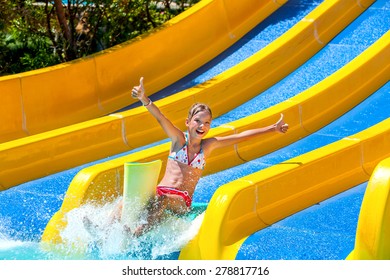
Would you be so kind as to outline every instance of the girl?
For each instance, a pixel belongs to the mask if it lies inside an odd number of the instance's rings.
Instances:
[[[207,159],[213,150],[222,147],[235,144],[262,134],[274,132],[285,133],[288,129],[288,125],[283,120],[283,114],[276,123],[266,127],[248,130],[240,133],[222,137],[205,138],[209,131],[212,119],[212,113],[210,109],[207,105],[199,103],[194,104],[190,109],[185,123],[187,128],[187,132],[183,132],[175,126],[172,123],[146,95],[143,83],[143,77],[141,77],[140,84],[132,89],[132,97],[140,100],[147,109],[156,119],[160,125],[172,142],[164,176],[156,189],[156,196],[149,202],[147,223],[136,228],[132,233],[135,236],[139,236],[151,229],[152,226],[160,222],[164,215],[164,210],[169,210],[176,214],[183,214],[190,210],[193,194],[196,186],[201,176]],[[119,203],[112,218],[119,219],[122,211],[122,203]]]

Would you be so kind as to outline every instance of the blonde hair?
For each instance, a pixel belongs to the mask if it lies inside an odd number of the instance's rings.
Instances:
[[[212,112],[208,105],[201,103],[194,103],[190,108],[188,114],[188,120],[191,120],[193,116],[200,112],[202,112],[204,111],[209,113],[211,118],[212,118]]]

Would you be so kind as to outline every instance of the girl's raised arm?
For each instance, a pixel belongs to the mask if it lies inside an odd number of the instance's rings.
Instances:
[[[219,148],[227,146],[236,144],[243,141],[248,140],[256,136],[267,133],[272,132],[286,133],[288,129],[288,124],[285,123],[283,113],[280,118],[275,124],[265,127],[247,130],[240,133],[221,137],[210,138],[210,148],[213,149]]]
[[[141,102],[147,109],[155,118],[159,123],[169,138],[173,141],[177,140],[178,138],[183,137],[182,131],[178,128],[167,118],[165,116],[160,110],[150,99],[150,98],[145,95],[145,91],[143,81],[143,77],[140,78],[140,83],[138,86],[134,86],[132,90],[132,97],[140,100]]]

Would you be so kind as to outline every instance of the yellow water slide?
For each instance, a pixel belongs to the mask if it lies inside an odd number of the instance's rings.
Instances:
[[[160,90],[178,80],[212,59],[234,43],[265,18],[288,0],[239,0],[202,0],[191,8],[149,33],[89,57],[51,67],[9,76],[0,77],[0,91],[1,95],[0,116],[2,123],[0,130],[0,143],[50,130],[105,115],[122,108],[135,101],[128,96],[130,87],[138,81],[140,73],[147,73],[146,85],[150,94]]]
[[[156,102],[161,109],[178,127],[183,128],[187,109],[195,101],[207,102],[213,109],[214,116],[218,116],[230,110],[262,92],[294,70],[318,51],[369,6],[374,0],[356,1],[333,1],[325,1],[292,28],[269,45],[241,63],[207,82]],[[155,121],[144,108],[136,108],[125,112],[118,113],[66,127],[0,144],[0,189],[6,189],[15,185],[92,161],[123,152],[162,139],[166,137]],[[145,81],[147,81],[149,72],[145,71]],[[289,117],[297,119],[296,112]],[[275,120],[270,117],[266,121],[270,122]]]
[[[390,260],[390,175],[390,157],[389,157],[378,164],[371,176],[365,192],[359,217],[355,242],[355,247],[346,259],[350,260],[362,259],[367,260]]]
[[[319,129],[354,107],[362,101],[388,81],[389,71],[390,31],[368,49],[348,64],[321,82],[287,101],[248,117],[210,130],[210,136],[225,135],[260,126],[264,126],[276,121],[283,111],[290,126],[289,133],[283,136],[276,134],[263,137],[219,151],[211,155],[204,173],[208,174],[228,168],[256,158],[297,140]],[[169,150],[169,142],[148,149],[86,168],[80,171],[71,182],[60,210],[53,217],[49,222],[42,236],[42,241],[61,243],[60,231],[66,224],[66,213],[88,202],[102,203],[114,199],[121,194],[123,186],[123,167],[125,162],[141,162],[162,159],[164,167]],[[183,252],[183,258],[202,258],[195,240]],[[221,253],[222,249],[209,254],[213,254],[211,258],[226,258],[231,257],[231,252],[227,255]],[[218,217],[224,218],[225,212],[221,211]],[[250,224],[243,227],[250,229],[255,226]],[[246,230],[239,229],[245,234],[249,234]],[[368,161],[365,165],[366,169],[370,167]],[[232,243],[240,242],[245,235],[238,240]],[[209,230],[221,230],[217,227]],[[340,92],[345,93],[341,99]],[[238,212],[237,220],[242,213]],[[243,211],[249,210],[245,206]],[[214,206],[210,204],[208,209]]]

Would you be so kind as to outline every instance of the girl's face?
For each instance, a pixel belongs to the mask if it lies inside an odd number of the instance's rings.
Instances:
[[[201,139],[206,136],[210,129],[211,121],[212,121],[211,116],[207,111],[201,111],[196,114],[189,120],[188,118],[186,121],[186,125],[190,134],[193,138],[199,138]]]

